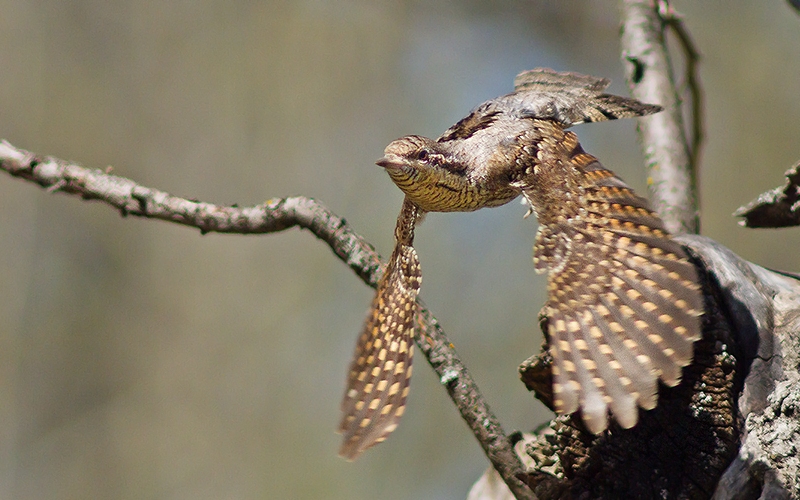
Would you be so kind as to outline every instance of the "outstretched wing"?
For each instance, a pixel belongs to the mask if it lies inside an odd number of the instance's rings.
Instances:
[[[525,117],[556,120],[565,128],[581,123],[610,120],[648,115],[663,110],[660,106],[643,103],[634,99],[608,94],[601,93],[610,83],[608,79],[568,72],[559,72],[545,68],[538,68],[520,73],[515,79],[515,92],[503,98],[508,106],[514,108],[520,117]]]
[[[344,439],[340,452],[342,457],[352,460],[368,448],[384,440],[396,427],[404,411],[412,371],[411,366],[413,351],[414,322],[417,310],[416,299],[421,281],[421,271],[416,252],[410,245],[398,244],[393,253],[385,275],[379,284],[369,315],[359,338],[349,372],[345,396],[342,403],[343,417],[339,427]]]
[[[443,142],[470,138],[477,133],[504,119],[527,119],[531,118],[556,121],[565,129],[577,124],[649,115],[663,110],[660,106],[643,103],[634,99],[602,93],[609,83],[607,79],[567,72],[559,72],[545,68],[537,68],[520,73],[515,79],[515,90],[511,93],[485,102],[473,109],[470,114],[444,132],[438,141]]]
[[[543,310],[548,318],[548,337],[550,352],[554,360],[553,379],[554,407],[559,414],[568,414],[580,409],[587,428],[595,434],[607,429],[607,412],[610,407],[616,421],[625,429],[634,426],[638,419],[638,406],[652,410],[657,404],[657,379],[672,387],[680,382],[683,367],[691,363],[694,343],[700,336],[700,317],[703,307],[695,269],[681,246],[670,238],[658,216],[649,209],[646,202],[590,155],[583,154],[573,159],[586,175],[586,215],[571,221],[541,228],[535,249],[537,267],[548,272],[548,300]]]
[[[547,68],[536,68],[521,72],[514,78],[514,87],[515,91],[527,90],[540,91],[552,91],[573,92],[580,89],[592,92],[600,92],[607,88],[610,83],[609,79],[600,77],[596,77],[573,72],[560,72]]]

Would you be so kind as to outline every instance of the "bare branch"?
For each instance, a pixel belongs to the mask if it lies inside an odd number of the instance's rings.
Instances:
[[[16,148],[6,141],[0,141],[0,168],[11,175],[37,184],[50,192],[60,192],[76,195],[87,200],[96,200],[116,208],[122,214],[167,221],[197,228],[203,233],[262,234],[282,231],[296,226],[308,230],[329,245],[335,254],[351,268],[368,286],[375,288],[383,272],[379,256],[370,244],[352,230],[346,221],[315,200],[304,197],[293,197],[270,200],[263,204],[251,207],[223,206],[176,197],[162,191],[140,185],[129,179],[112,175],[97,169],[90,169],[52,157],[41,156]],[[431,312],[421,304],[420,333],[414,340],[438,375],[454,403],[480,443],[489,459],[518,499],[534,498],[531,490],[517,477],[524,469],[498,419],[491,411],[450,341]]]
[[[683,51],[686,66],[685,75],[685,85],[688,90],[691,103],[692,132],[689,146],[690,158],[690,166],[693,184],[697,189],[698,183],[699,161],[700,150],[704,139],[704,98],[698,74],[700,55],[680,15],[665,1],[660,4],[667,10],[659,12],[662,18],[677,37]]]
[[[460,411],[462,416],[483,448],[486,455],[518,500],[535,498],[531,489],[517,477],[523,475],[524,469],[521,461],[498,419],[494,415],[452,346],[444,335],[438,322],[424,305],[420,315],[420,330],[425,334],[416,338],[418,345],[433,368],[440,377],[440,381]]]
[[[653,209],[660,214],[668,230],[673,233],[698,233],[699,227],[697,198],[692,165],[692,151],[685,136],[680,99],[673,79],[670,61],[664,41],[664,22],[652,0],[621,0],[623,25],[621,38],[623,62],[626,68],[627,78],[633,97],[644,102],[658,104],[665,108],[664,112],[638,120],[639,137],[644,147]],[[701,115],[695,112],[695,120]]]
[[[224,206],[176,197],[162,191],[140,185],[129,179],[112,175],[97,169],[90,169],[52,157],[41,156],[16,148],[3,140],[0,144],[0,168],[13,176],[38,184],[49,192],[61,192],[79,196],[84,199],[100,201],[117,209],[124,216],[135,216],[162,220],[200,229],[203,234],[211,232],[243,234],[261,234],[281,231],[297,226],[309,230],[329,245],[335,253],[369,285],[375,287],[380,275],[380,260],[374,249],[351,229],[344,220],[313,199],[298,197],[269,200],[263,204],[251,207]]]

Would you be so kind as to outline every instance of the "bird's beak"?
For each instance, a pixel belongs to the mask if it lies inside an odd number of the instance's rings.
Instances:
[[[392,154],[388,154],[376,161],[376,164],[386,169],[398,169],[404,164],[398,156]]]

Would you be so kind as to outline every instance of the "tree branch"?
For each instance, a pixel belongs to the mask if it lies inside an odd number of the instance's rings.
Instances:
[[[79,196],[84,199],[100,201],[117,209],[123,215],[163,220],[199,229],[203,234],[211,232],[243,234],[261,234],[281,231],[297,226],[308,230],[327,243],[337,255],[369,285],[375,287],[380,276],[380,259],[371,246],[351,230],[344,220],[313,199],[298,197],[269,200],[263,204],[251,207],[223,206],[180,198],[159,190],[140,185],[129,179],[112,175],[97,169],[90,169],[52,157],[40,156],[17,148],[3,140],[0,144],[0,168],[11,175],[37,184],[50,192],[61,192]]]
[[[652,0],[622,0],[622,32],[621,37],[622,57],[626,70],[627,80],[633,97],[644,102],[659,104],[665,108],[663,112],[638,120],[639,135],[644,149],[653,209],[660,214],[668,230],[674,234],[699,232],[699,224],[697,198],[691,159],[692,155],[684,130],[680,101],[672,75],[671,65],[664,41],[664,22]]]
[[[736,210],[733,215],[745,219],[739,223],[751,228],[770,228],[787,227],[800,225],[800,172],[800,163],[797,163],[784,174],[786,178],[784,185],[761,194],[754,200]]]
[[[519,456],[514,450],[512,442],[505,433],[499,421],[492,412],[469,373],[457,355],[453,346],[444,335],[438,322],[424,305],[421,310],[420,319],[421,330],[430,342],[424,342],[421,336],[417,338],[417,344],[436,372],[451,398],[484,450],[491,463],[518,500],[536,498],[531,489],[519,477],[523,476],[525,470]]]
[[[112,175],[97,169],[90,169],[52,157],[41,156],[16,148],[6,141],[0,141],[0,169],[15,177],[35,183],[51,192],[61,192],[104,203],[117,209],[122,214],[167,221],[199,229],[202,233],[261,234],[279,232],[296,226],[308,230],[329,245],[335,254],[353,270],[368,286],[375,288],[383,272],[379,256],[371,245],[353,231],[346,221],[315,200],[304,197],[274,199],[253,207],[223,206],[176,197],[162,191],[140,185],[129,179]],[[500,423],[487,404],[445,333],[431,312],[421,304],[419,331],[415,341],[436,372],[458,410],[480,443],[490,461],[518,499],[533,498],[532,492],[517,476],[522,473],[523,467]]]
[[[690,169],[693,185],[698,189],[699,154],[704,138],[704,98],[698,75],[700,56],[690,34],[683,21],[683,17],[676,12],[667,1],[660,1],[659,6],[659,14],[666,24],[676,36],[682,49],[686,67],[685,72],[685,86],[688,91],[691,102],[691,116],[692,120],[691,139],[688,147],[690,155]]]

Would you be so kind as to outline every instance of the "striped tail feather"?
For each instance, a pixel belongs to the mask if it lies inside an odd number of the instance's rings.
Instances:
[[[412,370],[414,323],[418,307],[416,300],[421,280],[419,261],[413,247],[399,244],[395,249],[386,272],[378,287],[371,309],[357,344],[355,354],[349,370],[346,392],[341,407],[343,414],[339,429],[344,439],[339,454],[351,461],[367,449],[384,440],[396,427],[404,411]]]
[[[415,227],[424,214],[415,203],[406,198],[398,218],[395,234],[396,244],[384,274],[378,285],[369,313],[356,346],[355,354],[348,373],[347,384],[341,408],[343,414],[338,431],[343,434],[343,442],[339,455],[351,461],[367,449],[384,440],[396,428],[405,409],[412,369],[414,330],[419,307],[416,302],[421,283],[421,270],[417,254],[412,245]]]

